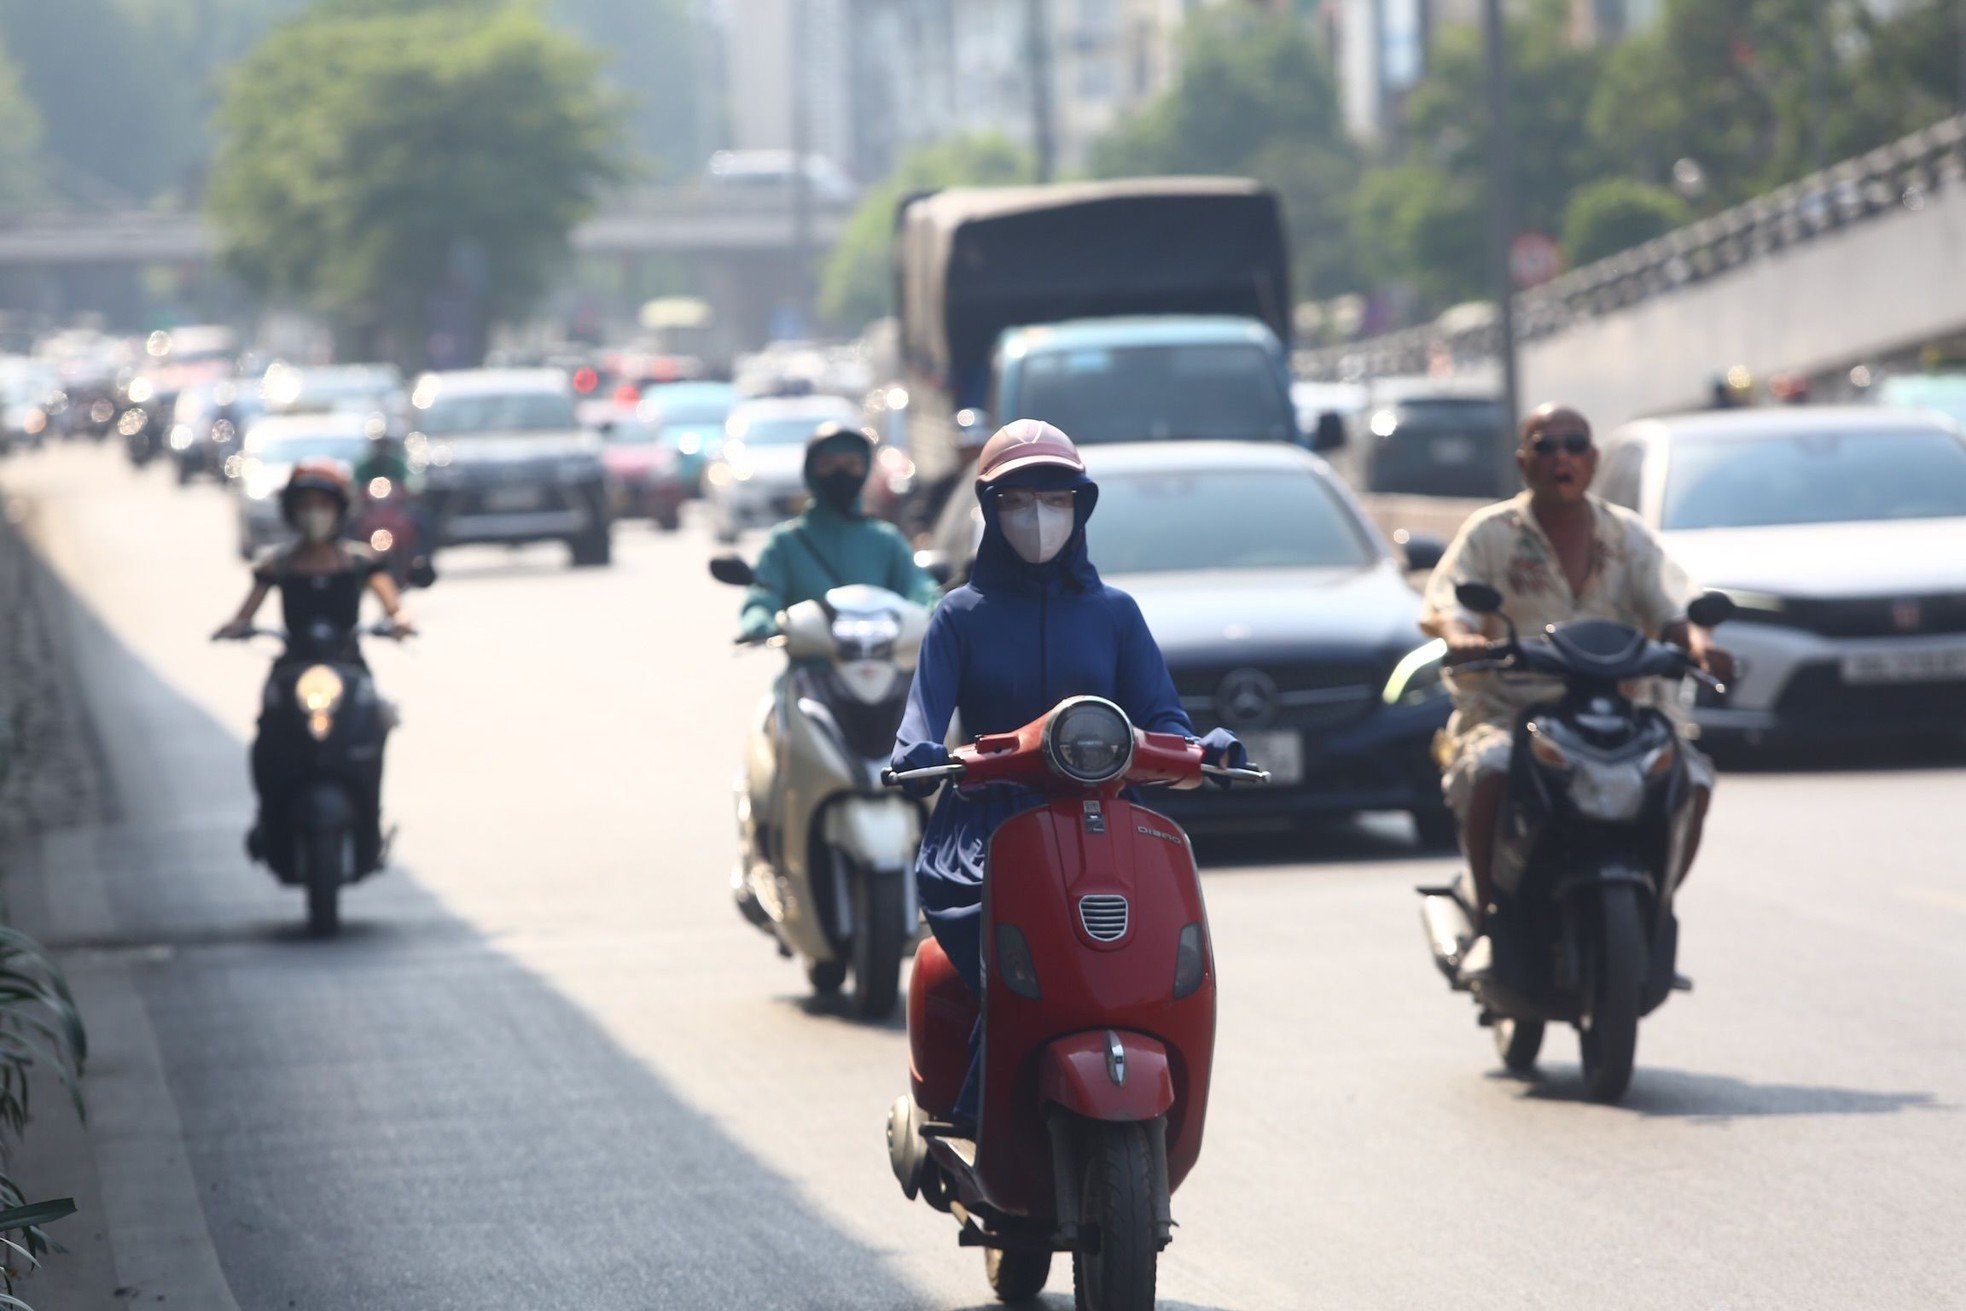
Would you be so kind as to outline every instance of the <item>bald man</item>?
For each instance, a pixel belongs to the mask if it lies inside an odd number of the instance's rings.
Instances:
[[[1588,421],[1568,405],[1544,404],[1523,422],[1516,460],[1526,491],[1469,517],[1426,585],[1423,629],[1447,641],[1454,712],[1437,748],[1447,802],[1460,821],[1481,919],[1493,899],[1492,856],[1497,820],[1505,794],[1514,723],[1522,710],[1551,699],[1548,680],[1499,679],[1491,672],[1453,674],[1451,665],[1486,656],[1506,631],[1500,616],[1477,615],[1460,606],[1454,594],[1459,583],[1476,582],[1494,587],[1503,597],[1502,611],[1525,635],[1538,633],[1551,624],[1590,618],[1612,620],[1686,649],[1702,667],[1724,681],[1733,677],[1732,659],[1683,616],[1694,590],[1638,516],[1587,493],[1599,459]],[[1690,742],[1684,747],[1696,793],[1681,883],[1695,853],[1713,784],[1713,766]],[[1637,698],[1658,705],[1686,729],[1678,704],[1654,687]]]

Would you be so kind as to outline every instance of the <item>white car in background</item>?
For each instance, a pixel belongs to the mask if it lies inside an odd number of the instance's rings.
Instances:
[[[727,418],[722,449],[705,473],[704,490],[715,539],[728,544],[748,529],[769,526],[799,513],[807,497],[803,474],[805,445],[817,427],[832,421],[852,426],[859,424],[859,408],[841,397],[822,395],[752,400],[739,403]]]
[[[1701,691],[1693,709],[1704,734],[1747,741],[1958,738],[1966,727],[1966,431],[1935,413],[1867,407],[1777,408],[1704,413],[1636,422],[1614,433],[1601,460],[1595,489],[1609,501],[1638,511],[1697,584],[1729,592],[1739,609],[1720,630],[1720,642],[1740,658],[1741,670],[1724,695]]]
[[[304,459],[331,459],[348,472],[362,459],[369,439],[365,415],[357,413],[318,413],[259,417],[249,425],[243,439],[238,469],[239,553],[249,561],[265,549],[292,541],[294,534],[281,516],[279,497],[296,463]]]

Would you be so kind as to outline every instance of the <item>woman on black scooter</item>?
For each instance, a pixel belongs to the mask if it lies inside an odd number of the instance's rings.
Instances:
[[[273,550],[254,563],[252,587],[236,615],[214,633],[214,640],[248,636],[259,610],[273,589],[279,589],[290,646],[276,663],[268,681],[278,684],[292,673],[292,662],[333,658],[363,664],[355,637],[363,591],[374,592],[390,622],[389,635],[399,640],[417,631],[402,607],[400,596],[382,561],[364,545],[344,541],[341,531],[350,507],[349,482],[338,465],[322,459],[297,463],[279,498],[283,518],[299,536],[295,545]],[[277,812],[293,781],[287,762],[294,746],[268,731],[269,717],[263,714],[250,757],[260,811],[246,842],[254,859],[267,860],[266,815]],[[372,778],[368,780],[365,822],[359,826],[356,856],[359,873],[376,869],[381,857],[379,806],[381,755],[378,750]],[[331,649],[323,649],[315,634],[326,634]]]
[[[969,583],[943,598],[926,634],[892,760],[896,772],[947,764],[945,737],[956,712],[967,736],[1013,731],[1071,695],[1096,695],[1115,701],[1137,727],[1154,732],[1194,734],[1157,645],[1132,597],[1102,582],[1088,555],[1085,530],[1099,494],[1071,440],[1057,428],[1037,420],[1018,420],[995,433],[980,455],[976,490],[986,526]],[[982,996],[979,924],[987,843],[998,824],[1044,799],[1022,788],[998,786],[974,793],[945,789],[927,826],[915,869],[920,901],[938,941],[973,992]],[[1212,764],[1246,764],[1242,746],[1226,729],[1216,729],[1201,740]],[[954,1112],[960,1126],[974,1121],[978,1091],[977,1036],[971,1035],[971,1065]]]

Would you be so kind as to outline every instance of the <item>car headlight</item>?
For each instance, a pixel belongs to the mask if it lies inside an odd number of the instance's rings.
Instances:
[[[694,456],[703,450],[704,443],[701,434],[694,432],[686,432],[680,436],[675,447],[679,453],[685,456]]]
[[[334,713],[344,693],[344,681],[333,669],[325,665],[313,665],[304,670],[296,681],[294,698],[306,716],[309,733],[317,741],[324,740],[332,730]]]
[[[1051,716],[1044,730],[1043,746],[1054,769],[1072,780],[1089,785],[1103,784],[1124,774],[1132,759],[1134,747],[1133,729],[1122,710],[1110,701],[1090,696],[1072,699]]]
[[[1444,640],[1435,639],[1411,651],[1397,663],[1381,696],[1386,705],[1420,703],[1444,694],[1445,688],[1442,675],[1447,647]]]

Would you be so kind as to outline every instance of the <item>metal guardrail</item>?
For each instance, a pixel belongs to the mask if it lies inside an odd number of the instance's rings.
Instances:
[[[1525,342],[1554,335],[1573,325],[1726,273],[1775,253],[1892,213],[1922,208],[1934,192],[1966,182],[1966,114],[1939,123],[1637,247],[1575,270],[1515,298],[1518,340]],[[1493,321],[1452,331],[1433,323],[1357,342],[1299,351],[1294,358],[1297,375],[1308,380],[1346,380],[1423,371],[1444,352],[1456,360],[1492,358],[1497,352],[1497,329]]]

